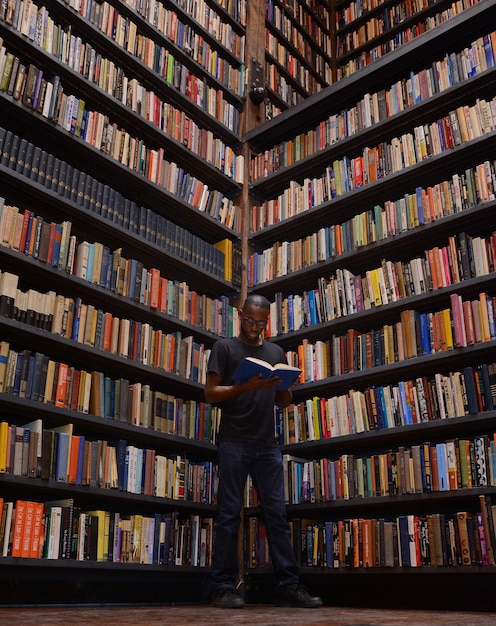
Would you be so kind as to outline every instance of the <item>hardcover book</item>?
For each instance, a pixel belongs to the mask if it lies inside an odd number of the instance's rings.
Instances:
[[[297,379],[301,373],[301,369],[285,363],[278,363],[273,366],[263,360],[252,357],[246,357],[241,363],[233,375],[234,380],[240,383],[244,383],[252,377],[258,374],[262,374],[262,378],[268,378],[275,375],[281,379],[281,383],[274,388],[277,390],[287,390]]]

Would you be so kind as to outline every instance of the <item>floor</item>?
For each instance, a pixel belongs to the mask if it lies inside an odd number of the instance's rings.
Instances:
[[[70,624],[84,625],[127,626],[163,625],[168,626],[315,626],[496,626],[496,613],[424,611],[381,610],[323,607],[319,609],[282,609],[266,605],[250,605],[240,610],[215,609],[205,605],[188,606],[102,607],[69,607],[0,608],[0,623],[7,625],[66,626]]]

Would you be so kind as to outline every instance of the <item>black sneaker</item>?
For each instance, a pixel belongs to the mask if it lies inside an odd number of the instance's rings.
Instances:
[[[311,596],[308,591],[304,586],[297,584],[291,584],[293,585],[283,586],[276,592],[275,603],[278,606],[308,608],[317,608],[322,606],[323,602],[321,598],[316,596]]]
[[[242,608],[245,606],[245,602],[237,590],[229,588],[221,589],[214,591],[212,598],[212,606],[220,608],[228,608],[233,609]]]

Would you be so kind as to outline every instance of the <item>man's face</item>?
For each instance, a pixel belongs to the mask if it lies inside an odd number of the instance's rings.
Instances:
[[[268,321],[269,311],[260,307],[248,305],[240,311],[240,335],[242,340],[246,343],[254,345],[259,345],[261,335],[265,329]]]

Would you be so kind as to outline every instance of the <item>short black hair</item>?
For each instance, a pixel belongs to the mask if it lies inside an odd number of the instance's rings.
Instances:
[[[254,293],[247,296],[242,306],[242,310],[244,310],[246,306],[250,306],[259,307],[266,310],[270,310],[270,302],[264,295]]]

